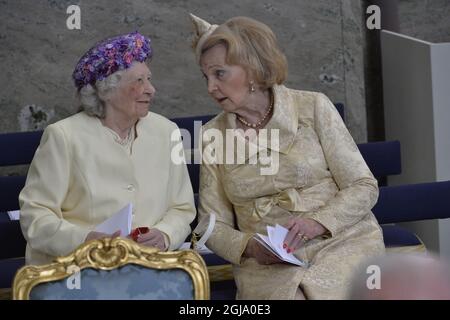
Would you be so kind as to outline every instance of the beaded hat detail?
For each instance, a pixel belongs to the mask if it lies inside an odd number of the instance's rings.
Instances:
[[[100,41],[85,53],[78,62],[72,75],[76,87],[79,90],[88,84],[94,85],[97,80],[102,80],[117,71],[129,68],[134,61],[143,62],[147,59],[151,59],[153,52],[151,45],[151,40],[136,31],[132,33],[117,36]]]

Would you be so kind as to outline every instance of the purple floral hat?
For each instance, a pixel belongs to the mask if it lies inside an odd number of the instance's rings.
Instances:
[[[135,32],[106,39],[99,42],[81,57],[75,68],[72,76],[76,86],[79,90],[83,87],[88,84],[94,85],[97,80],[102,80],[117,71],[129,68],[134,61],[143,62],[148,58],[151,58],[153,53],[151,46],[151,40],[137,32]]]

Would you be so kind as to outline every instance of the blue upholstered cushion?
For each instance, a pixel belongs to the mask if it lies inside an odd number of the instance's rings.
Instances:
[[[25,250],[26,242],[23,236],[20,225],[19,220],[11,221],[6,213],[0,213],[0,242],[1,246],[0,255],[0,260],[2,259],[18,257],[23,257],[25,254]]]
[[[226,265],[231,263],[226,260],[213,253],[209,254],[201,255],[204,260],[207,266],[211,266]]]
[[[422,244],[414,233],[404,228],[398,226],[390,225],[384,225],[382,226],[384,241],[386,247],[390,247],[413,246],[420,245]]]
[[[0,167],[5,166],[27,164],[31,163],[31,161],[40,142],[43,131],[20,132],[8,133],[0,134],[0,149],[2,152],[0,159]]]
[[[67,284],[70,278],[68,278],[58,281],[40,284],[33,288],[30,295],[30,299],[37,300],[128,300],[132,299],[139,300],[189,300],[194,299],[194,289],[191,277],[187,272],[181,269],[160,270],[150,269],[140,266],[131,264],[110,271],[90,269],[82,269],[80,276],[80,289],[68,289]]]
[[[397,186],[381,187],[378,202],[372,210],[380,224],[414,221],[430,219],[443,219],[450,218],[450,181],[444,181],[442,182],[437,182],[416,184],[412,184]]]
[[[17,270],[23,266],[25,265],[25,260],[22,256],[21,258],[16,258],[6,259],[0,260],[0,288],[10,288],[12,285],[13,280]]]
[[[199,182],[200,170],[200,166],[199,164],[195,164],[192,160],[191,163],[187,164],[188,173],[189,175],[193,190],[195,194],[198,194],[199,190]]]
[[[379,142],[375,142],[363,143],[357,145],[365,161],[375,177],[379,178],[388,176],[392,175],[396,175],[401,173],[401,162],[400,145],[399,141],[383,141]]]
[[[236,293],[237,289],[234,280],[228,280],[224,281],[210,282],[211,294],[211,300],[235,300]]]
[[[1,196],[0,207],[0,211],[7,211],[18,210],[19,208],[18,196],[20,192],[24,186],[26,178],[25,176],[0,176],[0,192]]]
[[[24,258],[26,242],[23,236],[20,226],[19,221],[11,221],[6,212],[0,212],[0,242],[1,246],[0,255],[0,288],[7,288],[11,287],[14,276],[17,270],[25,264]]]

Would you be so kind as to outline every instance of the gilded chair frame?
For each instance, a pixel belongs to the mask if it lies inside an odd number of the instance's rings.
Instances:
[[[56,281],[72,276],[73,266],[77,266],[80,271],[86,268],[105,270],[110,270],[118,268],[128,264],[134,264],[153,269],[165,270],[178,268],[187,272],[190,276],[193,283],[195,300],[206,300],[210,299],[210,292],[208,271],[204,261],[198,253],[192,250],[175,251],[163,252],[156,248],[142,246],[131,240],[122,238],[105,238],[103,239],[95,240],[82,244],[73,252],[66,256],[56,258],[54,263],[38,266],[29,265],[21,268],[17,273],[14,279],[12,296],[14,300],[28,300],[31,292],[32,288],[41,283]]]

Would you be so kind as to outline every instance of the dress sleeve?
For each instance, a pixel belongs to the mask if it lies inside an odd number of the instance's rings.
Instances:
[[[312,214],[311,218],[320,223],[330,231],[332,236],[334,236],[343,230],[355,224],[365,216],[375,204],[378,198],[378,190],[377,181],[372,174],[353,139],[332,102],[324,94],[319,94],[316,99],[315,106],[314,125],[318,136],[330,171],[339,189],[336,195],[325,205]]]
[[[71,157],[63,129],[55,125],[50,125],[45,130],[38,148],[29,169],[25,186],[19,196],[21,214],[20,221],[23,234],[28,243],[32,248],[52,256],[59,256],[68,254],[78,247],[85,239],[90,230],[73,224],[64,219],[61,207],[69,188],[71,172]]]
[[[209,215],[213,212],[216,216],[216,222],[213,231],[206,244],[212,250],[217,254],[226,260],[234,264],[240,264],[241,257],[246,247],[248,242],[253,235],[241,232],[235,228],[235,216],[232,203],[228,199],[223,186],[222,177],[218,165],[208,163],[204,161],[200,168],[199,207],[199,226],[207,225],[209,220]]]
[[[168,236],[168,250],[177,250],[185,240],[191,231],[190,224],[195,218],[196,212],[192,187],[185,162],[174,161],[171,158],[171,153],[165,161],[170,161],[170,169],[168,187],[167,191],[168,197],[167,211],[162,219],[154,226]],[[171,146],[170,150],[180,150],[181,156],[184,160],[184,155],[181,138],[178,127],[174,126],[175,133],[173,141],[171,141]]]

